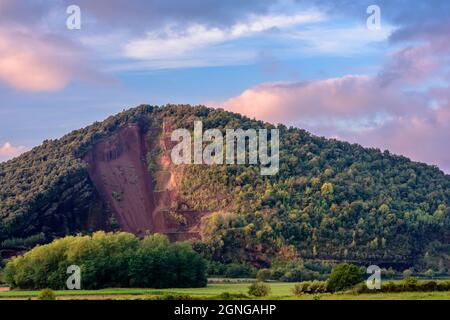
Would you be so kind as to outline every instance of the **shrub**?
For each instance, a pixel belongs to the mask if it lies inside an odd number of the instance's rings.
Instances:
[[[381,288],[382,291],[385,292],[399,292],[401,287],[392,281],[388,281],[387,283],[382,283]]]
[[[255,282],[249,286],[248,294],[257,297],[261,297],[269,295],[271,290],[270,291],[270,287],[266,284],[262,282],[258,281],[259,282]]]
[[[419,284],[419,290],[417,291],[427,291],[429,292],[436,291],[438,287],[438,285],[436,281],[426,281]]]
[[[416,278],[412,277],[409,277],[400,282],[400,291],[417,291],[418,287],[418,281]]]
[[[351,292],[354,294],[359,294],[371,292],[372,291],[368,289],[365,283],[357,283],[351,290]]]
[[[56,296],[53,290],[47,288],[40,291],[37,297],[38,300],[56,300]]]
[[[341,291],[352,287],[363,280],[363,276],[361,271],[359,267],[351,264],[341,264],[335,266],[332,270],[331,274],[328,280],[327,289],[332,292]]]
[[[446,280],[448,281],[439,281],[437,284],[437,290],[440,291],[450,291],[450,281]]]
[[[309,288],[310,282],[302,282],[295,284],[293,289],[293,293],[296,295],[300,295],[304,294],[309,293]]]
[[[309,294],[326,293],[327,291],[327,283],[323,281],[319,281],[313,280],[315,281],[308,281],[299,283],[295,285],[293,289],[293,293],[296,295]]]
[[[300,295],[308,293],[309,283],[310,282],[301,282],[296,284],[295,284],[293,288],[293,293],[296,295]]]
[[[319,293],[323,293],[327,292],[327,283],[322,281],[312,281],[308,289],[310,293],[314,294]]]
[[[271,277],[272,273],[270,269],[260,269],[257,273],[256,277],[257,277],[258,280],[263,281],[269,280]]]

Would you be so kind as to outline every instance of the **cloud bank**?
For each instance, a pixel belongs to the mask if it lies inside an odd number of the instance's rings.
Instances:
[[[450,42],[441,36],[448,30],[446,25],[441,28],[434,28],[435,33],[429,37],[423,37],[422,32],[415,35],[408,34],[407,40],[416,40],[416,43],[396,50],[389,54],[376,76],[362,75],[347,75],[323,80],[259,84],[222,103],[226,109],[271,122],[290,124],[306,128],[316,134],[328,136],[359,143],[368,146],[388,149],[396,153],[408,156],[415,160],[436,165],[450,173],[450,150],[447,145],[450,140],[450,89],[448,68],[450,55]],[[401,42],[404,38],[396,37],[393,42]]]

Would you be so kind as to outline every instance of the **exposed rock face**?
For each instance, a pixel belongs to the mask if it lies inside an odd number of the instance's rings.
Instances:
[[[140,128],[136,125],[131,125],[120,129],[111,136],[95,145],[93,149],[83,158],[88,165],[88,172],[102,199],[108,206],[118,221],[121,229],[137,234],[142,234],[147,230],[151,232],[160,232],[165,229],[164,220],[161,216],[155,216],[155,204],[152,198],[153,192],[153,184],[145,164],[146,146]]]
[[[88,173],[100,196],[118,222],[121,229],[139,235],[143,235],[147,232],[167,234],[171,240],[185,240],[199,236],[200,222],[201,217],[209,213],[195,211],[188,208],[180,209],[176,207],[177,199],[177,186],[183,177],[183,166],[173,166],[170,157],[170,152],[174,143],[170,140],[171,125],[165,120],[160,134],[156,134],[153,140],[150,134],[149,141],[145,141],[147,134],[136,124],[121,128],[109,137],[96,144],[91,151],[87,153],[83,159],[87,164]],[[148,151],[157,148],[161,151],[153,160],[156,164],[155,172],[149,173],[146,162]]]

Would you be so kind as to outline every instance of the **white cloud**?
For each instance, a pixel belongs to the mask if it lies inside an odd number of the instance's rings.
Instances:
[[[392,26],[385,24],[381,30],[372,31],[363,26],[348,26],[330,27],[316,26],[292,32],[286,36],[293,42],[295,41],[304,43],[302,50],[306,50],[310,53],[318,53],[323,54],[330,53],[334,55],[339,54],[349,54],[353,55],[362,53],[361,49],[365,52],[373,48],[372,44],[386,40],[395,29]]]
[[[194,24],[183,30],[178,29],[176,25],[169,26],[160,31],[148,32],[145,38],[129,41],[124,48],[124,52],[127,57],[144,60],[181,57],[187,52],[201,49],[228,41],[250,36],[262,32],[275,28],[287,28],[296,25],[321,21],[325,18],[323,15],[317,12],[309,12],[300,14],[286,15],[277,15],[255,16],[250,17],[246,22],[237,23],[228,28],[208,27],[201,24]]]

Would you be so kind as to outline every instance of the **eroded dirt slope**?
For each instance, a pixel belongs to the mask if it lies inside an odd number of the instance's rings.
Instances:
[[[138,125],[130,125],[120,129],[111,136],[98,143],[94,147],[84,158],[88,166],[88,172],[102,199],[107,204],[123,230],[142,235],[145,231],[156,232],[163,232],[165,228],[163,217],[155,212],[155,205],[152,197],[153,193],[152,180],[146,168],[145,160],[146,150],[144,135]]]
[[[89,175],[101,198],[117,221],[121,229],[141,236],[147,232],[167,234],[174,241],[188,239],[199,236],[201,218],[210,212],[201,212],[184,208],[173,208],[177,201],[177,186],[183,177],[183,166],[174,166],[169,156],[174,143],[170,139],[171,126],[169,121],[164,121],[160,133],[150,134],[149,141],[145,141],[147,134],[136,124],[119,129],[109,137],[96,144],[86,155],[83,159],[87,164]],[[156,168],[152,175],[147,171],[146,158],[149,149],[157,148],[161,151],[155,158]]]

